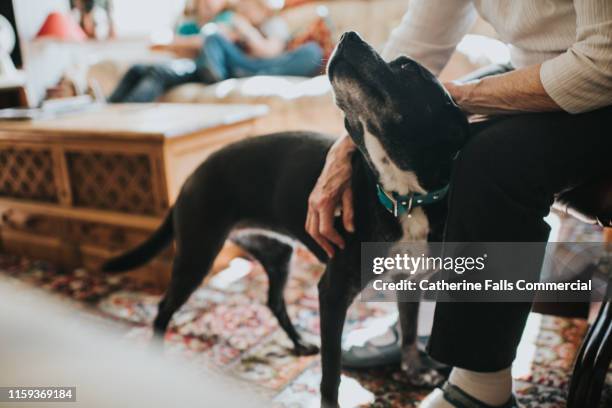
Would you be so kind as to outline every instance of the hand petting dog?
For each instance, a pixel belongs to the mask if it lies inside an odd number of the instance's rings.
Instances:
[[[350,183],[352,172],[351,157],[356,147],[348,135],[344,135],[334,143],[329,152],[322,172],[309,198],[305,229],[324,250],[331,259],[334,255],[335,251],[334,245],[344,250],[345,242],[334,226],[334,219],[336,210],[340,205],[344,229],[349,232],[354,232],[354,223],[353,194]]]

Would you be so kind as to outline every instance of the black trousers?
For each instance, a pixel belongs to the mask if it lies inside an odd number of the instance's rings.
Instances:
[[[445,237],[446,242],[542,242],[547,240],[550,229],[542,218],[548,214],[555,194],[569,187],[577,185],[596,175],[609,174],[612,180],[612,106],[587,113],[574,115],[561,112],[557,113],[525,114],[501,117],[471,125],[472,136],[456,160],[449,199],[449,209]],[[427,352],[434,358],[449,365],[482,372],[496,371],[511,366],[531,305],[527,303],[440,303],[436,305],[433,329]],[[539,265],[534,265],[533,274],[539,274]]]

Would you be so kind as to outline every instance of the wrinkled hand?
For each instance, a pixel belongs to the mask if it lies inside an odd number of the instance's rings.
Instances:
[[[157,44],[152,44],[149,46],[149,50],[152,51],[168,51],[170,47],[169,48],[169,44],[159,44],[155,43]]]
[[[314,188],[310,195],[308,203],[308,211],[306,220],[305,229],[312,237],[325,251],[330,258],[335,254],[334,244],[343,249],[346,242],[334,227],[334,214],[337,207],[341,204],[343,226],[348,231],[354,233],[352,193],[350,182],[352,173],[351,158],[355,146],[347,134],[336,141],[328,153],[324,167]]]
[[[464,90],[467,86],[458,82],[454,81],[448,81],[443,83],[443,85],[449,93],[454,102],[461,108],[466,111],[466,108],[462,106],[463,98],[464,94]]]

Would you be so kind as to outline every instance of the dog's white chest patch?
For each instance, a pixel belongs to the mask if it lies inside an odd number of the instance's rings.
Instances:
[[[400,221],[403,233],[400,242],[405,242],[426,241],[429,231],[429,224],[428,219],[422,208],[418,207],[411,210],[411,216],[403,215]]]
[[[364,143],[372,162],[379,174],[379,181],[387,191],[394,191],[402,195],[414,192],[425,194],[426,192],[420,185],[414,172],[401,170],[390,158],[378,139],[370,133],[366,131],[364,133]],[[402,228],[402,236],[398,242],[405,242],[426,241],[429,230],[429,225],[427,217],[422,208],[417,207],[412,209],[410,216],[404,214],[400,220]]]
[[[380,182],[387,191],[394,191],[403,195],[413,192],[424,193],[426,192],[420,185],[414,172],[401,170],[390,158],[378,139],[370,133],[366,131],[364,133],[364,143],[371,160],[379,174]]]

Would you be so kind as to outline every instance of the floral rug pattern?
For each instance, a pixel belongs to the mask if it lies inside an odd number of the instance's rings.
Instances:
[[[196,291],[185,306],[175,314],[166,338],[166,352],[183,356],[192,364],[216,368],[238,378],[273,399],[275,407],[315,407],[319,404],[318,387],[320,376],[319,356],[295,357],[290,352],[291,344],[265,305],[267,286],[266,276],[258,265],[244,261],[243,268],[248,268],[244,276],[223,285],[215,285],[214,279]],[[67,273],[62,273],[49,264],[0,253],[0,274],[56,294],[76,307],[118,324],[124,328],[126,337],[145,344],[151,336],[150,326],[160,297],[153,288],[142,286],[122,276],[103,276],[80,269]],[[517,378],[517,392],[520,402],[526,407],[563,408],[573,358],[588,326],[584,320],[542,316],[529,374]],[[434,374],[420,380],[428,386],[416,388],[396,366],[383,369],[360,371],[344,371],[340,398],[346,394],[345,406],[396,407],[413,407],[443,378]],[[285,292],[289,313],[297,328],[309,340],[318,343],[318,306],[316,284],[322,270],[305,251],[299,249],[292,263],[292,273]],[[391,303],[356,302],[350,309],[346,327],[347,332],[366,326],[368,320],[386,316],[395,306]],[[608,379],[607,395],[612,394],[612,371]]]

